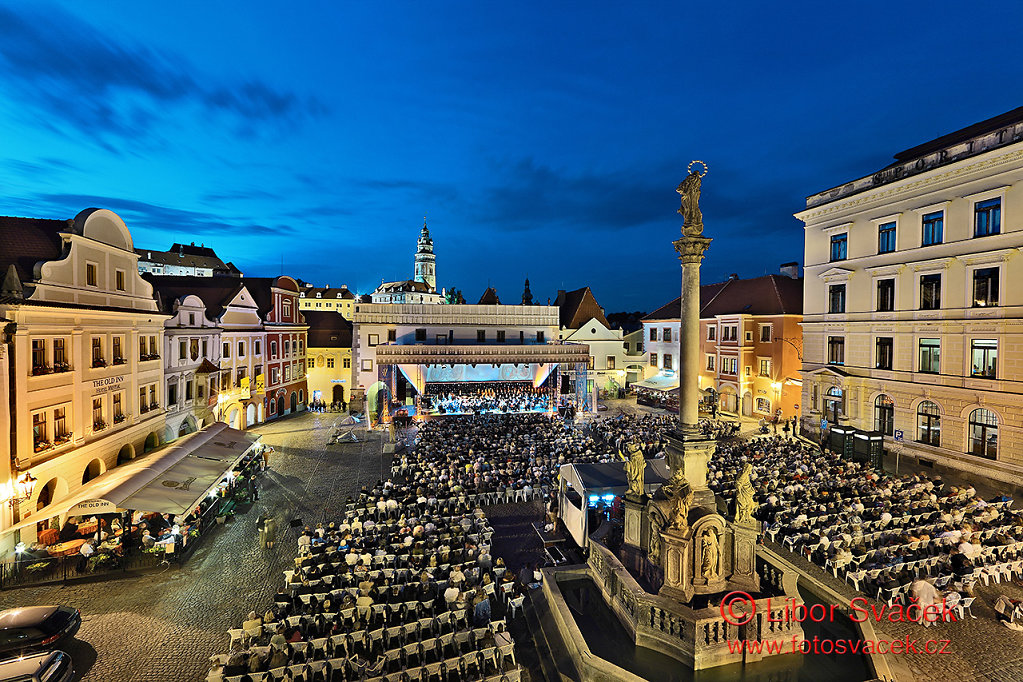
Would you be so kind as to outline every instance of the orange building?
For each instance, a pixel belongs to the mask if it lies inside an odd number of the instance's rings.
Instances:
[[[743,280],[734,275],[726,282],[702,285],[700,323],[701,357],[699,384],[701,391],[715,390],[721,412],[768,418],[778,413],[782,419],[800,415],[802,348],[802,279],[798,277],[798,264],[782,265],[782,274]],[[655,334],[662,345],[669,339],[674,339],[674,357],[679,358],[678,347],[681,299],[677,298],[644,318],[645,338],[653,340]],[[652,355],[655,348],[648,343]],[[672,372],[670,367],[660,372]]]

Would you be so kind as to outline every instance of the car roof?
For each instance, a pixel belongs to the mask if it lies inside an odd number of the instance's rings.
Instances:
[[[47,619],[55,613],[59,607],[57,606],[34,606],[30,607],[24,607],[6,610],[0,613],[0,629],[4,629],[29,626],[41,623]]]
[[[42,669],[51,659],[59,655],[67,656],[67,654],[61,651],[52,651],[8,659],[0,662],[0,679],[7,680],[14,679],[19,676],[30,676]]]

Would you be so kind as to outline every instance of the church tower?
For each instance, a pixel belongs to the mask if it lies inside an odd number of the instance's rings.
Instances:
[[[435,255],[433,251],[433,242],[424,217],[424,223],[418,241],[418,249],[415,256],[415,281],[423,282],[429,287],[431,292],[436,292]]]

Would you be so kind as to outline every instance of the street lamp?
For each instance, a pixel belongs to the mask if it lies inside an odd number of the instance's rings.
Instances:
[[[37,479],[27,472],[15,482],[12,491],[12,497],[8,500],[9,504],[12,508],[21,502],[28,500],[32,497]]]

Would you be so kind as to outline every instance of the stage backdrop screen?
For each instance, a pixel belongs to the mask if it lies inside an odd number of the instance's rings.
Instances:
[[[512,381],[532,381],[538,370],[538,364],[521,364],[517,366],[507,363],[497,366],[480,364],[474,367],[470,365],[434,365],[426,368],[426,383],[467,382]]]

